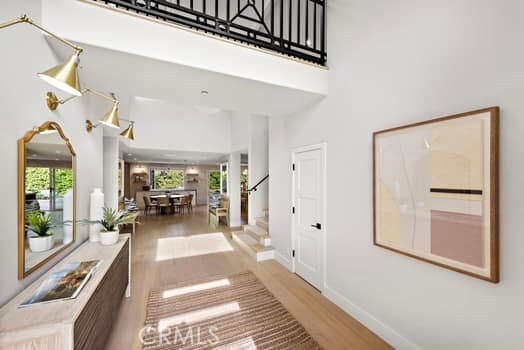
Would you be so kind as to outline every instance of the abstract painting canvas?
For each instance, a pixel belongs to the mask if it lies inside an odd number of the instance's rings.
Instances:
[[[493,107],[462,114],[444,117],[423,122],[375,132],[373,136],[373,166],[374,244],[424,261],[496,283],[499,279],[498,254],[498,143],[499,107]]]

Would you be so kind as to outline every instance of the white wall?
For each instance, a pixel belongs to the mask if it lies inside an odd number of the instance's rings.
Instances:
[[[326,141],[328,145],[327,196],[327,282],[326,295],[350,312],[398,349],[460,350],[523,349],[522,314],[524,310],[523,237],[521,233],[524,167],[521,162],[524,146],[524,46],[521,41],[524,30],[524,2],[517,0],[452,0],[439,1],[335,0],[328,2],[328,31],[330,78],[330,96],[314,107],[282,121],[270,118],[270,230],[274,244],[282,256],[289,257],[290,211],[281,202],[289,203],[290,183],[290,151],[294,147]],[[500,220],[501,283],[493,284],[372,246],[372,158],[371,139],[373,131],[493,105],[501,105]]]
[[[0,90],[0,97],[2,126],[0,130],[0,162],[3,166],[2,183],[2,199],[0,203],[0,305],[5,303],[52,266],[73,249],[72,247],[22,281],[17,281],[17,242],[18,238],[17,223],[17,140],[32,128],[48,120],[56,121],[62,126],[77,154],[77,219],[88,218],[89,202],[89,194],[93,187],[102,187],[102,131],[98,129],[89,134],[85,132],[83,119],[91,110],[90,106],[93,101],[88,97],[60,106],[56,112],[49,111],[45,104],[45,93],[53,88],[37,78],[36,73],[56,65],[59,61],[53,55],[43,35],[27,24],[20,24],[14,27],[0,30],[0,46],[2,50],[0,70],[3,84]],[[41,3],[37,0],[3,2],[1,6],[1,22],[16,18],[25,12],[38,23],[40,19]],[[75,247],[87,238],[87,226],[78,228]],[[55,91],[60,97],[65,94]]]
[[[119,147],[119,142],[118,138],[105,136],[103,139],[103,179],[104,205],[108,208],[118,209],[118,177]]]
[[[241,226],[241,215],[240,208],[241,204],[240,187],[240,174],[241,170],[240,161],[241,156],[240,152],[234,152],[229,155],[228,168],[228,194],[230,201],[230,206],[229,210],[230,216],[230,227],[237,227]]]
[[[231,146],[231,125],[229,113],[221,111],[194,106],[189,106],[185,104],[145,98],[134,98],[129,108],[130,112],[129,119],[135,120],[135,139],[132,147],[151,149],[186,151],[193,151],[223,153],[229,153]]]
[[[249,124],[249,136],[250,134],[248,153],[248,188],[251,188],[266,176],[268,172],[268,118],[261,116],[251,116]],[[256,192],[252,192],[249,198],[248,208],[249,223],[253,224],[256,217],[262,216],[264,209],[268,208],[268,182],[272,180],[270,179],[263,182],[258,188]]]
[[[250,117],[246,114],[235,112],[230,112],[230,120],[231,130],[230,134],[231,140],[231,152],[241,151],[245,151],[249,147],[250,131],[249,127],[250,121]]]

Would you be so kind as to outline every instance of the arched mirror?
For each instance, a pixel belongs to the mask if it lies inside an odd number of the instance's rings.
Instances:
[[[18,229],[19,233],[18,242],[18,278],[23,279],[46,263],[74,242],[75,238],[75,178],[76,174],[75,153],[69,141],[58,124],[54,122],[47,122],[39,127],[29,131],[18,143]]]

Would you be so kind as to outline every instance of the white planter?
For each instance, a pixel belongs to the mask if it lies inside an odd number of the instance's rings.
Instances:
[[[103,245],[112,245],[116,243],[118,241],[119,237],[119,230],[115,230],[117,231],[107,232],[100,232],[99,236],[100,238],[100,243]]]
[[[30,250],[33,252],[43,252],[49,250],[53,247],[53,236],[47,236],[43,237],[31,237],[29,238],[29,242]]]

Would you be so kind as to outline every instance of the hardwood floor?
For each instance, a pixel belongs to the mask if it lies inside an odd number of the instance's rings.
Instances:
[[[392,349],[389,345],[324,297],[308,284],[275,261],[256,262],[241,250],[231,239],[230,230],[222,225],[217,229],[208,226],[207,222],[206,207],[196,207],[192,215],[178,216],[155,216],[141,217],[136,233],[132,241],[132,296],[122,302],[119,314],[106,349],[141,349],[138,333],[144,323],[147,297],[151,288],[171,285],[175,283],[248,270],[252,270],[262,282],[283,304],[306,329],[317,342],[326,349],[364,350],[369,349]],[[211,233],[223,232],[224,236]]]

